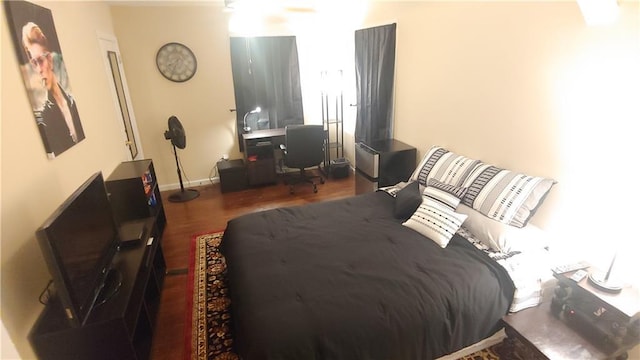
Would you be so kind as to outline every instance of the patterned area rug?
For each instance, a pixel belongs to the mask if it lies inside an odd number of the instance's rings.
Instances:
[[[187,359],[200,360],[236,360],[240,358],[233,351],[233,340],[231,335],[230,302],[227,292],[226,265],[225,260],[218,250],[224,231],[210,233],[194,236],[191,246],[191,256],[188,282],[192,285],[187,296],[187,307],[191,310],[187,322],[192,324],[190,334],[187,334],[186,348]]]
[[[484,349],[482,349],[466,356],[461,357],[461,358],[457,360],[499,360],[501,359],[499,355],[500,351],[503,346],[503,342],[496,344]],[[509,358],[509,360],[516,360],[513,358]]]
[[[187,296],[188,320],[192,325],[186,335],[186,359],[193,360],[239,360],[238,355],[233,352],[233,340],[231,332],[231,316],[229,307],[230,303],[227,290],[226,263],[218,248],[224,232],[220,231],[194,236],[191,245],[191,257],[189,269],[189,283]],[[499,352],[504,343],[500,343],[461,358],[458,360],[500,360]]]

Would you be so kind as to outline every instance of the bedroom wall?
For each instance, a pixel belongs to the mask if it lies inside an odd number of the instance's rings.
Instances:
[[[611,243],[634,222],[637,211],[628,208],[639,201],[637,192],[627,190],[627,179],[618,175],[636,162],[628,155],[639,153],[631,128],[639,119],[640,3],[622,0],[620,21],[610,28],[587,28],[574,1],[559,2],[374,2],[367,15],[366,26],[398,22],[395,137],[416,146],[422,156],[431,145],[440,144],[460,153],[515,170],[552,177],[559,182],[533,221],[567,244],[583,243],[575,249],[596,248],[597,243]],[[162,185],[178,183],[171,148],[162,136],[169,116],[175,113],[187,127],[188,145],[180,157],[190,179],[205,179],[221,153],[238,157],[232,113],[227,112],[234,104],[228,48],[227,15],[216,9],[209,14],[199,9],[220,6],[219,2],[176,7],[152,6],[108,8],[103,2],[34,1],[52,10],[87,139],[54,160],[47,160],[32,117],[2,9],[0,24],[2,53],[0,213],[1,320],[23,358],[34,357],[25,337],[41,308],[36,299],[49,277],[32,232],[90,174],[101,169],[107,175],[121,159],[120,135],[95,32],[115,33],[118,37],[146,156],[154,158]],[[334,43],[317,29],[333,29],[337,21],[312,22],[314,30],[306,35],[310,42],[299,43],[302,73],[311,74],[303,79],[303,93],[314,99],[305,103],[305,117],[315,123],[319,117],[313,110],[317,97],[310,78],[332,54],[350,54],[349,35],[338,35]],[[200,63],[197,76],[186,84],[173,84],[159,77],[153,60],[158,46],[169,40],[185,42],[195,50]],[[637,257],[637,249],[628,252]]]
[[[342,29],[348,22],[336,21],[335,16],[329,19],[317,16],[298,15],[296,19],[271,16],[264,20],[246,20],[234,18],[232,13],[224,11],[222,2],[205,1],[198,3],[153,2],[149,4],[132,2],[125,5],[112,6],[111,10],[131,94],[133,105],[144,146],[145,156],[152,158],[163,189],[177,187],[178,181],[171,145],[163,137],[169,115],[177,115],[187,132],[187,147],[179,153],[184,172],[189,176],[184,182],[196,185],[209,183],[209,177],[215,175],[214,165],[225,153],[232,159],[243,158],[238,149],[235,113],[228,111],[235,108],[229,45],[229,36],[264,36],[295,35],[297,39],[302,87],[305,123],[321,123],[320,88],[320,70],[347,68],[349,74],[353,79],[352,48],[353,32],[336,34],[337,29]],[[198,68],[194,77],[185,83],[173,83],[162,77],[155,67],[155,54],[163,44],[172,41],[181,42],[190,47],[198,59]],[[352,133],[353,124],[347,123],[345,128]],[[318,32],[323,26],[328,30]],[[354,148],[352,142],[347,147]],[[328,26],[333,20],[334,26]]]
[[[602,241],[612,242],[628,236],[626,226],[615,226],[634,222],[639,194],[610,188],[603,194],[598,187],[635,162],[633,154],[640,154],[633,130],[640,116],[640,2],[620,2],[620,19],[609,27],[586,27],[576,2],[563,2],[377,2],[372,5],[366,21],[374,25],[394,20],[398,23],[397,38],[395,137],[416,146],[422,156],[434,144],[445,146],[456,152],[513,170],[554,178],[558,183],[531,222],[544,228],[555,244],[561,244],[568,255],[594,260],[602,257]],[[626,244],[627,253],[638,254],[638,245]]]
[[[634,1],[620,1],[621,18],[610,27],[586,27],[576,2],[376,1],[370,3],[364,21],[359,21],[356,10],[345,11],[351,23],[334,12],[329,15],[294,19],[272,18],[270,24],[251,31],[261,35],[296,34],[298,42],[306,122],[320,122],[317,75],[323,67],[350,69],[353,50],[353,29],[396,22],[398,26],[396,80],[395,137],[417,147],[421,157],[433,144],[513,170],[554,178],[559,182],[531,222],[546,229],[552,239],[594,239],[612,236],[609,224],[619,215],[594,214],[593,209],[618,208],[627,204],[618,194],[585,201],[584,194],[592,192],[594,165],[604,168],[606,173],[624,165],[636,142],[629,138],[630,127],[639,116],[635,101],[640,95],[638,75],[640,5]],[[234,104],[228,45],[230,13],[222,12],[219,1],[186,5],[115,6],[112,12],[147,156],[157,160],[162,184],[175,186],[177,179],[171,148],[162,136],[168,115],[177,114],[187,129],[188,147],[180,154],[183,165],[192,180],[206,179],[221,154],[228,153],[233,158],[240,158],[235,141],[234,115],[228,111]],[[194,49],[199,59],[199,68],[195,78],[184,84],[172,84],[159,75],[153,63],[156,50],[166,41],[183,41]],[[353,108],[347,107],[345,131],[347,135],[345,152],[353,164]],[[583,219],[596,216],[603,225],[596,229],[579,227]],[[623,155],[613,157],[605,146]],[[354,102],[353,96],[346,95],[345,104]],[[258,21],[244,22],[254,27]],[[140,26],[151,30],[142,33]]]
[[[620,1],[621,18],[610,27],[586,27],[576,2],[374,1],[369,4],[364,21],[359,21],[356,10],[344,11],[346,19],[334,11],[327,16],[288,19],[272,17],[256,28],[257,21],[247,21],[253,34],[266,35],[292,34],[297,35],[306,121],[314,124],[320,122],[318,73],[324,68],[352,69],[353,29],[396,22],[398,26],[396,80],[395,137],[417,147],[421,157],[433,144],[513,170],[554,178],[559,182],[531,222],[545,229],[556,243],[573,244],[569,239],[597,243],[601,238],[613,236],[609,225],[618,215],[593,214],[593,209],[618,208],[627,204],[619,194],[585,201],[584,194],[592,192],[593,164],[603,167],[606,173],[625,164],[636,142],[628,138],[630,127],[639,116],[634,102],[640,95],[637,66],[639,47],[639,3],[634,1]],[[221,10],[221,2],[202,2],[183,5],[159,3],[113,7],[112,12],[145,149],[145,155],[154,158],[163,186],[176,186],[175,164],[169,144],[162,136],[169,115],[176,114],[187,128],[188,146],[180,154],[184,169],[191,180],[204,184],[222,153],[238,159],[234,115],[227,110],[234,107],[228,40],[231,14]],[[175,84],[162,78],[153,64],[156,50],[167,41],[182,41],[194,50],[199,60],[198,74],[187,83]],[[353,164],[353,108],[346,106],[346,154]],[[603,226],[586,229],[578,225],[594,215]],[[612,157],[602,146],[624,155]],[[352,95],[346,94],[345,104],[355,102]]]
[[[160,184],[165,188],[170,184],[174,186],[179,183],[176,171],[176,164],[171,143],[164,139],[168,117],[176,115],[185,128],[187,143],[186,148],[177,152],[183,168],[183,180],[206,184],[216,162],[226,153],[232,159],[241,157],[236,140],[235,113],[228,111],[235,107],[227,28],[228,13],[223,12],[223,2],[207,2],[185,6],[159,2],[138,6],[113,6],[111,10],[136,117],[140,131],[146,157],[152,158]],[[175,83],[163,78],[155,66],[155,57],[159,48],[167,42],[180,42],[188,46],[196,55],[198,63],[197,72],[193,78],[183,83]]]
[[[22,359],[35,358],[27,339],[28,332],[42,309],[37,299],[50,277],[33,233],[65,198],[97,170],[108,176],[121,160],[122,140],[108,83],[108,79],[100,54],[97,32],[114,33],[108,6],[101,2],[36,1],[41,5],[51,10],[64,57],[86,137],[83,141],[52,160],[47,159],[23,84],[2,5],[0,12],[1,78],[1,209],[0,271],[1,275],[1,321],[11,341],[2,336],[0,359],[16,359],[11,340]]]

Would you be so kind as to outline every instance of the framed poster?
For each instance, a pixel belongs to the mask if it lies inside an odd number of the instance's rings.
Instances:
[[[24,1],[4,1],[5,10],[20,69],[35,119],[39,131],[48,157],[53,158],[70,148],[85,138],[84,132],[80,120],[77,103],[73,97],[70,83],[65,66],[61,49],[54,24],[52,13],[49,9]]]

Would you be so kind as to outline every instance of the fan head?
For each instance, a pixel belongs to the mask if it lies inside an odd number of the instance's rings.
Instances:
[[[168,120],[168,130],[164,134],[165,139],[170,140],[172,144],[178,148],[183,149],[186,147],[186,135],[184,129],[182,125],[176,116],[171,116]]]

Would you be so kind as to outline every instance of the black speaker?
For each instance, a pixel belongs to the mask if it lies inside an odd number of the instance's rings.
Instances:
[[[221,190],[222,193],[244,190],[248,187],[247,169],[242,159],[238,159],[236,160],[222,160],[218,161],[217,166],[220,178]]]
[[[575,291],[575,286],[559,283],[555,290],[551,303],[551,310],[554,315],[590,341],[602,350],[612,354],[631,347],[640,341],[640,319],[630,318],[624,315],[611,306],[600,300],[594,295],[579,291]]]
[[[345,178],[349,176],[350,168],[350,164],[348,159],[343,158],[339,158],[331,161],[330,166],[330,171],[331,177],[336,178]]]

